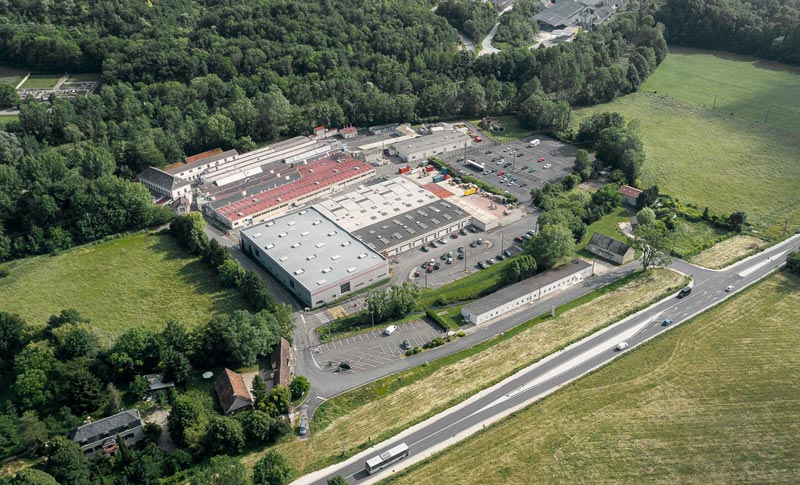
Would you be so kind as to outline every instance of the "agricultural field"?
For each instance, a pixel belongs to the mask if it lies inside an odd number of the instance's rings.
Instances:
[[[715,213],[726,215],[736,210],[746,211],[750,223],[766,237],[781,237],[786,216],[790,217],[790,227],[800,227],[800,173],[800,164],[795,162],[800,147],[800,133],[776,130],[768,126],[659,94],[639,92],[599,106],[577,110],[574,117],[577,123],[596,112],[615,111],[637,124],[648,156],[640,176],[643,186],[658,185],[660,190],[702,210],[707,206]]]
[[[23,89],[34,89],[53,88],[62,76],[59,74],[32,74],[21,87]]]
[[[800,72],[800,68],[746,56],[698,49],[671,47],[669,54],[662,64],[641,86],[642,91],[656,92],[703,107],[711,108],[761,123],[777,129],[800,132]]]
[[[22,80],[27,73],[25,70],[9,66],[0,65],[0,83],[6,83],[15,86]]]
[[[210,271],[200,260],[185,253],[170,236],[150,233],[138,233],[94,245],[83,246],[58,255],[29,258],[0,265],[0,270],[6,270],[8,275],[0,279],[0,310],[19,313],[32,325],[44,325],[49,317],[66,308],[73,308],[89,319],[100,335],[103,344],[108,344],[117,336],[133,326],[145,326],[156,330],[172,319],[191,327],[207,322],[214,315],[247,307],[236,291],[222,288]]]
[[[276,449],[290,461],[295,471],[308,472],[332,463],[345,442],[351,452],[367,446],[369,440],[376,442],[460,401],[519,369],[615,321],[684,285],[686,278],[668,270],[656,270],[650,274],[629,280],[625,283],[579,300],[553,318],[548,315],[533,320],[497,339],[488,341],[465,351],[389,377],[332,399],[317,410],[314,416],[311,437],[305,441],[296,440],[278,445]],[[242,460],[251,467],[264,452],[246,454]],[[592,304],[584,304],[592,298]]]
[[[571,483],[577,481],[592,483],[798,483],[800,479],[800,393],[800,335],[795,328],[800,309],[800,278],[783,271],[761,282],[736,297],[633,351],[607,366],[477,434],[388,482],[393,483]]]

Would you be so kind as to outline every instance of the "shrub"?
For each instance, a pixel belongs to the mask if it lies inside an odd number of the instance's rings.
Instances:
[[[425,343],[423,347],[427,349],[431,349],[445,344],[446,342],[443,338],[439,337],[437,337],[428,342]]]

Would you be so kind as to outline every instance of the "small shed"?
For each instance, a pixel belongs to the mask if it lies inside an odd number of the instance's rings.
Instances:
[[[594,232],[588,244],[585,249],[590,252],[601,257],[619,264],[624,264],[634,259],[635,251],[628,245],[608,236]]]
[[[619,191],[622,197],[622,203],[629,206],[636,207],[637,205],[638,199],[642,192],[642,191],[633,187],[626,185],[620,187]]]
[[[164,374],[152,374],[148,375],[143,375],[147,380],[149,384],[149,388],[147,393],[150,397],[160,392],[167,392],[170,388],[174,388],[175,386],[173,382],[164,382]]]

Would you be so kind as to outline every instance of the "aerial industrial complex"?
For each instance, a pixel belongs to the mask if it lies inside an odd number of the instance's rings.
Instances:
[[[309,308],[314,308],[334,300],[348,293],[362,288],[387,277],[388,273],[388,262],[384,257],[312,207],[275,218],[265,223],[241,230],[242,250],[255,259]]]

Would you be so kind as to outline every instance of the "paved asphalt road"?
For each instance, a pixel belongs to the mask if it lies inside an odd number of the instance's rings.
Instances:
[[[675,266],[694,275],[693,290],[689,296],[679,299],[672,297],[665,299],[642,312],[605,329],[542,361],[529,367],[462,404],[443,412],[360,455],[345,462],[299,479],[297,483],[325,484],[326,479],[338,474],[347,478],[350,483],[366,483],[374,481],[424,458],[481,428],[486,422],[490,422],[536,400],[598,367],[604,365],[623,353],[707,309],[775,270],[783,264],[788,251],[797,247],[799,235],[722,271],[704,270],[679,261]],[[410,457],[376,475],[369,476],[364,471],[364,461],[393,447],[402,442],[410,448]],[[614,348],[621,340],[629,343],[627,350],[619,351]],[[736,287],[730,294],[724,291],[729,284]],[[662,321],[668,318],[674,322],[667,326],[662,325]]]

